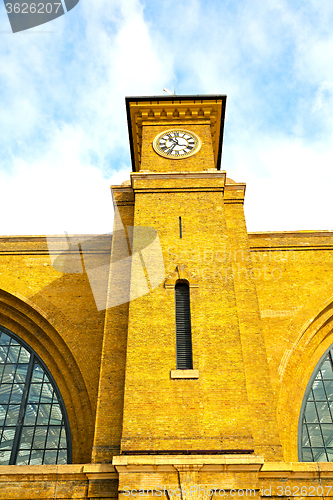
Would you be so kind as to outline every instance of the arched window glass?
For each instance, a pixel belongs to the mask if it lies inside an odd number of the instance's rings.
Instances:
[[[0,327],[0,465],[57,464],[63,464],[70,463],[71,458],[69,425],[64,406],[60,394],[52,377],[41,360],[31,348],[15,335],[3,327]]]
[[[191,329],[190,306],[190,301],[189,284],[182,282],[178,282],[175,287],[176,311],[176,345],[177,365],[177,369],[193,369],[192,350]]]
[[[329,462],[333,461],[333,347],[324,356],[318,364],[310,381],[303,402],[300,420],[300,433],[299,451],[300,461],[309,462]]]

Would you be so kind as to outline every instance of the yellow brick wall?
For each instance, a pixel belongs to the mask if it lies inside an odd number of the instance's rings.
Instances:
[[[332,326],[332,288],[333,234],[327,231],[313,232],[298,232],[251,234],[250,239],[254,278],[260,307],[261,321],[264,330],[271,378],[278,405],[278,415],[281,439],[283,440],[284,458],[288,461],[298,461],[297,451],[298,421],[304,394],[310,378],[321,357],[333,343]]]
[[[127,330],[129,304],[127,301],[107,309],[105,318],[103,348],[99,385],[97,414],[95,428],[94,444],[92,460],[96,463],[111,462],[112,456],[119,453],[122,429],[124,385],[126,362]],[[116,208],[116,213],[112,245],[112,262],[118,263],[118,259],[130,258],[127,243],[127,227],[133,227],[133,216],[134,200],[132,188],[113,186],[113,193],[114,201]],[[115,273],[115,279],[112,275],[112,265],[111,268],[111,277],[108,288],[108,297],[110,301],[121,290],[126,293],[129,283],[124,275]]]
[[[143,262],[131,252],[131,226],[156,230],[163,255],[165,279],[151,289],[132,300],[113,302],[115,295],[125,297],[129,290],[128,274],[110,273],[107,291],[107,311],[97,309],[87,272],[97,256],[104,264],[111,253],[106,240],[92,245],[82,273],[71,272],[66,256],[62,265],[52,265],[45,237],[0,237],[0,323],[26,341],[41,357],[53,375],[66,405],[73,439],[73,466],[0,466],[0,499],[107,499],[125,497],[124,487],[144,491],[140,496],[147,497],[149,489],[202,485],[205,490],[217,488],[214,494],[194,494],[197,499],[234,498],[233,489],[254,488],[256,497],[330,497],[333,474],[332,464],[296,464],[299,413],[307,384],[320,358],[333,341],[333,304],[332,281],[333,235],[328,232],[270,233],[247,233],[243,207],[245,186],[226,179],[225,172],[217,170],[213,147],[211,119],[180,119],[174,114],[170,120],[153,118],[141,122],[140,171],[132,174],[130,183],[113,187],[116,215],[111,254],[112,265],[125,257],[131,262],[133,291],[136,272]],[[200,377],[191,379],[172,379],[170,373],[176,366],[174,285],[178,277],[187,277],[190,285],[193,363]],[[151,143],[158,133],[173,127],[190,129],[202,138],[202,148],[196,155],[180,160],[172,160],[156,155]],[[120,453],[133,450],[222,450],[239,450],[235,455],[159,456],[127,456]],[[153,262],[145,261],[144,278],[149,278],[148,268],[160,271]],[[169,492],[161,496],[174,500],[178,496]],[[182,238],[179,237],[179,216],[182,220]]]
[[[220,276],[205,276],[205,264],[201,257],[218,247],[226,236],[222,190],[208,191],[214,188],[214,179],[211,179],[211,186],[203,192],[193,192],[190,187],[186,193],[136,193],[135,208],[135,225],[153,227],[159,234],[167,274],[172,273],[178,264],[184,264],[198,276],[199,289],[191,290],[191,312],[194,368],[199,370],[199,380],[170,380],[170,370],[176,369],[175,336],[175,305],[174,290],[166,290],[162,284],[151,293],[135,300],[130,303],[122,448],[127,449],[185,449],[252,448],[253,444],[249,421],[243,365],[233,290],[228,288]],[[179,216],[183,217],[183,238],[179,239]],[[216,228],[216,213],[221,214],[221,226]],[[151,182],[147,179],[147,187]]]
[[[72,437],[74,464],[90,461],[96,409],[104,320],[104,311],[97,310],[88,278],[86,273],[61,273],[53,267],[45,237],[1,237],[0,242],[0,324],[12,331],[29,344],[43,360],[51,372],[64,400],[69,419]],[[59,242],[60,254],[63,247]]]
[[[221,251],[237,251],[241,249],[250,257],[243,211],[243,187],[231,186],[224,192],[225,174],[212,168],[214,165],[209,123],[186,123],[187,130],[196,132],[202,139],[202,147],[200,152],[185,160],[173,160],[160,157],[152,149],[153,137],[165,129],[166,123],[151,124],[143,121],[141,171],[132,175],[132,185],[135,197],[134,225],[154,228],[159,235],[167,276],[182,264],[197,277],[198,287],[190,291],[194,369],[199,369],[199,379],[175,380],[170,378],[170,370],[176,369],[175,338],[175,303],[174,290],[165,288],[162,283],[158,288],[130,303],[127,349],[122,446],[122,450],[185,449],[253,449],[272,461],[282,459],[276,414],[276,403],[272,390],[255,286],[253,279],[234,276],[234,266],[225,260]],[[182,217],[182,239],[179,234],[179,217]]]

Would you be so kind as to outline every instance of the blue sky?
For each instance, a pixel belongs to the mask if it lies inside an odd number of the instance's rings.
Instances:
[[[124,98],[131,95],[161,95],[163,87],[176,89],[177,94],[228,94],[222,167],[232,179],[247,182],[245,212],[249,231],[333,229],[332,192],[333,184],[333,2],[329,0],[285,0],[217,1],[181,0],[141,2],[137,0],[80,0],[79,4],[67,14],[49,23],[24,32],[12,34],[4,5],[0,4],[0,191],[3,214],[0,224],[0,234],[102,233],[112,231],[112,207],[109,184],[118,184],[129,178],[130,162]]]

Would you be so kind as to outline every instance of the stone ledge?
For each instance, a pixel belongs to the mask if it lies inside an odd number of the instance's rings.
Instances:
[[[117,475],[115,467],[111,464],[66,464],[62,465],[10,465],[0,466],[0,482],[14,481],[18,482],[31,481],[55,481],[57,478],[63,480],[80,481],[88,479],[116,479]]]
[[[122,470],[127,470],[131,469],[139,472],[140,470],[144,471],[146,467],[153,467],[155,471],[157,466],[169,466],[169,470],[176,470],[175,467],[181,465],[200,465],[205,470],[215,466],[217,470],[252,470],[259,471],[264,463],[263,457],[251,455],[229,455],[215,455],[211,456],[205,455],[190,455],[186,456],[180,455],[176,455],[172,456],[168,455],[163,456],[159,455],[137,455],[133,456],[129,455],[114,456],[112,460],[112,465],[114,465],[117,471]]]
[[[170,375],[171,379],[198,379],[199,377],[199,370],[170,370]]]
[[[329,478],[333,478],[333,463],[329,463],[323,462],[319,463],[313,462],[265,462],[263,465],[259,473],[259,478],[269,478],[271,479],[285,477],[283,478],[294,479]]]

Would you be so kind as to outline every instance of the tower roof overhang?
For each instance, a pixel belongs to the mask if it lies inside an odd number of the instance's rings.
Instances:
[[[166,121],[171,124],[178,125],[185,121],[194,123],[198,120],[206,120],[210,123],[215,165],[219,171],[221,168],[222,148],[226,102],[227,95],[170,95],[166,96],[132,97],[126,97],[126,106],[128,126],[132,168],[134,172],[140,170],[142,141],[142,127],[144,123],[154,122],[158,122],[162,123]]]

